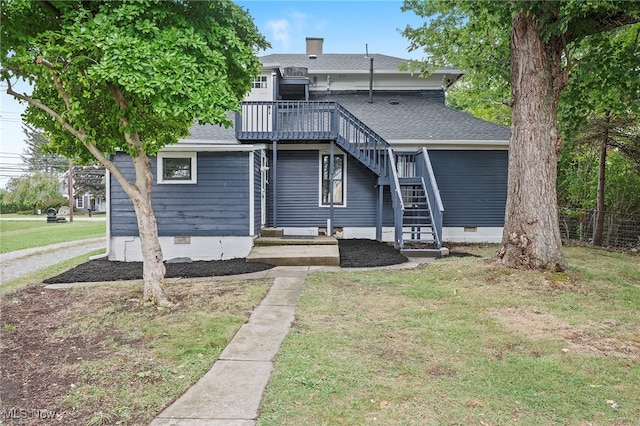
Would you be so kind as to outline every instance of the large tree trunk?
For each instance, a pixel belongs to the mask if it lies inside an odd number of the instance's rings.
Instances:
[[[521,11],[513,20],[511,39],[512,127],[509,154],[508,188],[504,230],[499,256],[505,266],[525,269],[534,268],[561,270],[566,266],[562,251],[558,217],[556,185],[557,167],[557,157],[560,145],[560,139],[557,123],[557,109],[559,94],[564,82],[561,64],[562,45],[560,40],[543,41],[536,22],[536,17]]]

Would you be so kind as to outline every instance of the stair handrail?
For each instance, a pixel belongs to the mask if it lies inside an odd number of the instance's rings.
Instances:
[[[443,222],[444,206],[442,202],[439,190],[428,152],[426,148],[422,147],[421,151],[423,158],[426,173],[422,173],[423,177],[429,182],[423,182],[429,203],[429,207],[432,213],[434,229],[436,240],[436,247],[441,247]],[[431,207],[435,205],[435,209]]]
[[[353,150],[349,150],[347,146],[342,146],[354,155],[361,155],[360,160],[366,164],[365,159],[370,159],[373,163],[373,167],[379,176],[386,177],[388,173],[387,169],[388,163],[385,153],[391,146],[386,140],[379,135],[365,123],[363,122],[337,102],[336,107],[340,118],[344,119],[346,123],[356,130],[361,130],[367,136],[369,141],[374,145],[371,149],[373,153],[369,154],[356,145],[357,154]],[[348,144],[353,143],[349,138],[342,126],[338,125],[337,131],[339,138],[339,142],[346,141]]]
[[[387,150],[388,164],[389,162],[388,168],[390,172],[390,188],[392,199],[392,204],[394,211],[394,230],[395,228],[394,244],[395,248],[403,249],[403,235],[402,224],[405,208],[395,163],[395,157],[392,148],[388,146]]]

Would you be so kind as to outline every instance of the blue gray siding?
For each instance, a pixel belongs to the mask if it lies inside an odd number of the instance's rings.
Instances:
[[[255,151],[254,154],[253,164],[254,182],[254,235],[259,235],[261,224],[261,169],[261,151]]]
[[[428,150],[445,210],[443,222],[444,227],[500,227],[504,225],[504,218],[507,189],[508,151],[504,150],[473,151],[468,150]]]
[[[152,191],[152,202],[158,225],[158,236],[249,236],[249,168],[248,153],[244,152],[235,153],[198,153],[197,160],[198,177],[197,184],[154,184]],[[111,177],[111,235],[116,236],[138,236],[137,223],[132,203],[114,178]],[[118,153],[113,160],[129,179],[133,180],[134,173],[131,160],[126,154]],[[156,175],[156,159],[152,158],[151,162],[154,178]]]
[[[331,210],[327,207],[319,207],[319,152],[315,150],[294,151],[284,150],[279,150],[277,168],[277,225],[283,227],[325,227]],[[357,161],[347,156],[346,160],[347,164],[347,192],[346,197],[347,207],[334,207],[334,227],[371,227],[376,225],[376,177]],[[269,192],[268,222],[273,225],[272,194],[272,187]],[[274,166],[271,159],[271,173]],[[271,176],[270,182],[274,183]]]

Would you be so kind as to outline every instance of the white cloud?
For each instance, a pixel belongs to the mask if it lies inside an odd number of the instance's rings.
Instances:
[[[269,20],[267,23],[267,27],[271,33],[271,37],[272,43],[279,42],[281,43],[286,51],[290,45],[291,41],[291,26],[286,19],[280,19],[278,20]]]

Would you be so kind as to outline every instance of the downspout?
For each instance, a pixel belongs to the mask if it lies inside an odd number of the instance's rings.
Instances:
[[[91,256],[89,259],[92,260],[104,258],[109,258],[111,251],[111,174],[107,168],[105,171],[105,199],[106,215],[105,246],[105,253]]]
[[[372,100],[373,94],[373,73],[374,69],[373,65],[374,59],[371,55],[371,58],[368,53],[368,44],[365,45],[366,49],[366,54],[365,58],[369,58],[370,62],[370,66],[369,87],[369,103],[373,103],[373,98]]]
[[[334,210],[334,155],[334,142],[333,139],[330,143],[330,150],[329,173],[329,194],[330,206],[329,225],[327,230],[328,236],[333,236]]]
[[[370,57],[370,69],[369,88],[369,103],[373,103],[373,73],[374,69],[373,65],[374,59],[373,57]]]
[[[378,186],[377,204],[376,215],[376,240],[382,242],[382,227],[383,205],[383,185],[379,183]]]

